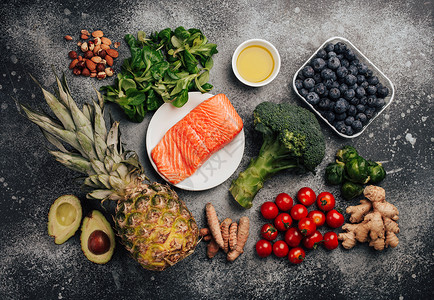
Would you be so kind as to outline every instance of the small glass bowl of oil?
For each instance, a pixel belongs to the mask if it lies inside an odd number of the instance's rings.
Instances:
[[[256,87],[264,86],[272,81],[276,77],[279,72],[281,63],[280,56],[276,48],[268,41],[261,39],[250,39],[238,46],[233,55],[232,60],[232,68],[235,75],[241,82],[249,86]]]

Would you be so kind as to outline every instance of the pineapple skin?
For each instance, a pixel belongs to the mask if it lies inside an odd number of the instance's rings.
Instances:
[[[185,204],[169,186],[158,183],[146,184],[142,183],[135,186],[134,191],[128,196],[124,200],[120,200],[117,204],[114,220],[117,232],[126,248],[137,262],[145,269],[157,271],[162,271],[178,262],[193,253],[198,242],[199,234],[197,223]]]

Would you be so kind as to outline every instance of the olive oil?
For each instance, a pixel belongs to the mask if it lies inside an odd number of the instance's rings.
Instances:
[[[256,45],[252,45],[247,47],[241,51],[237,59],[237,68],[240,75],[247,81],[255,83],[263,81],[267,79],[272,73],[274,69],[275,65],[273,57],[269,50],[264,47]]]

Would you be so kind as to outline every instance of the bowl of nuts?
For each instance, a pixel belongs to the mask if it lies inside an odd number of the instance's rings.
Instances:
[[[78,76],[93,77],[101,80],[107,77],[113,76],[114,72],[113,67],[114,61],[119,55],[118,51],[113,48],[118,48],[120,44],[119,42],[114,43],[108,38],[104,36],[104,33],[100,30],[93,31],[91,34],[86,30],[81,30],[80,41],[77,42],[78,50],[76,51],[72,50],[67,54],[71,60],[68,68],[72,70],[73,74]],[[72,37],[68,35],[64,37],[68,41],[72,41]]]
[[[354,138],[362,134],[365,129],[390,105],[394,98],[395,91],[392,83],[388,77],[379,69],[358,49],[347,39],[340,37],[332,37],[324,42],[300,68],[296,73],[293,79],[293,89],[304,102],[339,135],[346,138]]]

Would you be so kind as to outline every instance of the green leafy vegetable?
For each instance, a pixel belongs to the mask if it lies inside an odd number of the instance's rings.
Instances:
[[[213,66],[212,56],[218,52],[216,44],[208,43],[208,40],[199,29],[192,28],[187,30],[183,27],[179,27],[172,31],[169,27],[148,37],[142,30],[137,33],[137,38],[130,34],[126,34],[124,38],[130,49],[131,57],[123,61],[122,72],[118,74],[114,85],[101,87],[105,92],[104,99],[118,104],[124,111],[130,120],[137,122],[141,122],[147,112],[155,110],[165,102],[171,103],[176,107],[182,107],[188,100],[188,91],[209,92],[213,87],[209,82],[209,71]]]

